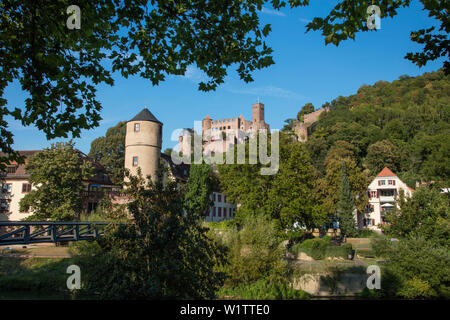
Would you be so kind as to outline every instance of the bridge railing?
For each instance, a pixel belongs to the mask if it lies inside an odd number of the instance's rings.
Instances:
[[[40,221],[34,222],[9,221],[5,222],[0,222],[0,228],[5,227],[12,230],[8,230],[4,233],[0,235],[0,245],[24,244],[43,243],[50,243],[85,240],[90,240],[95,239],[103,235],[105,226],[109,224],[108,222],[50,222]]]

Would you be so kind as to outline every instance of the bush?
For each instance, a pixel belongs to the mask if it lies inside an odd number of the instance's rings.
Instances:
[[[381,285],[383,293],[387,296],[392,296],[410,299],[427,298],[450,298],[450,253],[447,247],[436,246],[432,241],[428,241],[422,238],[416,239],[403,239],[399,241],[391,243],[388,241],[378,241],[374,243],[376,252],[388,259],[386,266],[382,272],[383,276]]]
[[[281,241],[274,223],[263,216],[245,218],[242,229],[241,230],[235,229],[230,232],[228,237],[224,240],[229,249],[228,259],[229,263],[226,267],[226,273],[229,275],[226,283],[229,286],[237,286],[250,284],[261,279],[285,279],[287,275],[288,270],[286,261],[284,260],[285,250],[281,245]]]
[[[348,256],[353,254],[353,249],[351,244],[348,243],[340,246],[330,246],[326,248],[326,254],[325,252],[326,257],[337,257],[348,258]]]
[[[208,228],[218,230],[229,230],[235,227],[235,223],[234,219],[230,219],[232,220],[227,220],[219,222],[206,222],[205,224]]]
[[[219,294],[222,297],[228,297],[240,299],[265,299],[278,300],[282,299],[284,300],[295,299],[309,299],[309,294],[301,290],[296,290],[291,287],[285,283],[271,282],[265,279],[262,279],[250,284],[234,287],[222,289]]]
[[[345,244],[341,246],[331,246],[331,237],[325,237],[323,238],[319,238],[309,239],[302,242],[291,247],[290,252],[298,256],[300,252],[303,252],[311,257],[316,260],[320,260],[329,257],[339,257],[348,258],[348,254],[352,254],[352,244]]]

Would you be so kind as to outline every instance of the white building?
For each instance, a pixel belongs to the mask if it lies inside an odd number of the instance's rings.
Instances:
[[[210,209],[208,216],[206,216],[205,221],[210,222],[218,222],[231,219],[235,217],[237,206],[226,202],[226,197],[224,194],[217,192],[212,192],[212,200],[214,201],[214,205]]]
[[[23,150],[17,152],[24,157],[24,164],[19,164],[14,161],[10,163],[6,164],[6,172],[0,172],[0,221],[19,221],[30,216],[33,213],[29,211],[25,212],[20,210],[20,200],[32,190],[37,188],[29,182],[30,174],[25,169],[29,157],[42,150]],[[78,153],[83,160],[90,161],[94,169],[94,176],[83,182],[85,188],[82,194],[82,211],[87,212],[94,211],[104,194],[111,194],[118,191],[119,186],[114,186],[107,175],[105,168],[77,149]]]
[[[402,192],[405,197],[411,197],[414,190],[401,181],[398,176],[389,169],[386,166],[375,178],[369,185],[367,190],[369,198],[369,204],[366,212],[358,213],[357,220],[358,227],[361,229],[365,228],[377,231],[381,231],[380,225],[385,224],[385,214],[389,211],[398,206],[397,200]]]

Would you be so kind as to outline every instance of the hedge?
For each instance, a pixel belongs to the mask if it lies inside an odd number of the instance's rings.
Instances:
[[[316,260],[320,260],[329,257],[337,257],[348,258],[348,256],[352,254],[352,244],[345,244],[341,246],[335,246],[331,245],[331,239],[326,237],[324,238],[319,238],[309,239],[299,244],[293,245],[290,251],[297,256],[298,256],[300,252],[303,252],[311,257]]]

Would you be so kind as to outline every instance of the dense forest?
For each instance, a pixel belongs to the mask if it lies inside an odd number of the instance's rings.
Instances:
[[[330,108],[330,112],[322,114],[318,122],[309,128],[311,135],[306,145],[315,166],[323,176],[326,171],[326,158],[331,147],[341,140],[349,143],[358,166],[370,176],[376,175],[384,166],[388,166],[404,181],[413,188],[416,181],[435,181],[441,185],[448,185],[450,178],[450,161],[448,156],[450,152],[450,86],[449,77],[440,70],[417,77],[402,76],[394,82],[378,81],[373,86],[365,85],[361,86],[356,94],[346,97],[340,97],[323,105]]]

